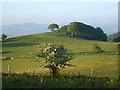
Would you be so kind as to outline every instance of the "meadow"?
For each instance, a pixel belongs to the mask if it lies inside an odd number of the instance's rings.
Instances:
[[[4,73],[8,73],[8,64],[10,67],[10,72],[15,73],[20,73],[18,74],[25,73],[25,72],[30,74],[34,72],[35,75],[49,75],[49,69],[41,67],[45,64],[41,62],[41,58],[36,58],[32,55],[30,53],[34,52],[36,49],[35,45],[43,43],[60,43],[62,44],[68,49],[69,53],[73,54],[75,58],[68,62],[70,64],[72,64],[76,66],[77,67],[66,67],[65,69],[61,69],[60,72],[61,75],[66,75],[71,76],[76,75],[80,75],[96,77],[100,78],[101,77],[107,77],[113,79],[117,79],[118,77],[118,43],[109,42],[105,42],[92,40],[86,40],[78,38],[71,37],[67,35],[65,35],[58,33],[38,33],[40,34],[35,34],[22,36],[14,37],[9,38],[2,42],[2,59],[3,57],[2,64],[2,72]],[[106,51],[102,53],[93,53],[94,51],[94,47],[93,49],[94,44],[96,44],[100,46],[102,50]],[[79,86],[74,86],[77,87],[81,87]],[[73,81],[75,80],[73,79],[72,79]],[[5,80],[7,79],[2,79]]]

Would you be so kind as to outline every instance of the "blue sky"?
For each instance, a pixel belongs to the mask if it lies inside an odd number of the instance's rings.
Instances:
[[[4,2],[2,7],[3,21],[3,25],[15,24],[22,23],[30,23],[47,24],[54,23],[63,24],[67,24],[74,21],[79,21],[90,24],[117,24],[118,16],[118,7],[117,2],[59,2],[61,3],[55,2],[35,2],[37,3],[31,2],[33,3],[27,2]]]

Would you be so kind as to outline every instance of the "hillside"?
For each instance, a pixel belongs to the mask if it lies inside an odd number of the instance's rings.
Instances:
[[[10,68],[11,72],[21,73],[24,72],[28,72],[28,68],[31,72],[35,71],[38,74],[42,73],[43,74],[48,74],[48,69],[44,68],[42,68],[43,63],[39,61],[41,59],[33,58],[33,56],[29,54],[32,52],[36,49],[35,46],[36,44],[41,43],[45,43],[43,42],[50,43],[60,43],[64,45],[69,51],[71,53],[76,57],[68,63],[71,63],[77,66],[78,67],[68,67],[65,69],[61,70],[61,73],[79,74],[80,73],[88,75],[90,75],[92,68],[94,71],[94,76],[104,76],[117,77],[118,65],[118,61],[117,63],[118,58],[117,54],[116,54],[118,50],[117,47],[117,43],[105,42],[96,41],[92,40],[87,40],[66,36],[62,34],[58,33],[41,33],[39,34],[34,34],[16,37],[12,37],[7,39],[8,40],[3,41],[2,46],[3,44],[3,49],[2,51],[3,57],[7,57],[8,59],[4,59],[3,58],[3,63],[2,68],[3,72],[7,72],[7,66],[10,65]],[[93,48],[94,44],[98,44],[104,51],[106,51],[105,53],[97,54],[91,54],[94,50]],[[14,58],[10,59],[9,58],[9,57],[13,57]],[[86,54],[81,54],[81,53],[85,53]]]

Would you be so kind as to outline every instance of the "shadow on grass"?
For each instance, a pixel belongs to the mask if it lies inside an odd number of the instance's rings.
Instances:
[[[1,42],[10,42],[17,41],[17,39],[15,38],[9,38],[3,41]]]
[[[4,52],[0,52],[0,54],[3,54],[10,53],[12,52],[6,51]]]
[[[48,32],[43,35],[45,36],[52,36],[65,37],[70,37],[70,35],[68,34],[63,34],[59,32]]]
[[[25,43],[4,43],[3,42],[2,47],[17,47],[30,46],[35,44]]]

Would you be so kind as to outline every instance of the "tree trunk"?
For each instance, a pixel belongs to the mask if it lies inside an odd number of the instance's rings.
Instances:
[[[74,35],[72,32],[71,34],[72,38]]]
[[[54,78],[55,77],[59,74],[59,73],[57,68],[55,67],[51,68],[50,67],[50,72]]]
[[[54,29],[51,29],[51,32],[54,32]]]

